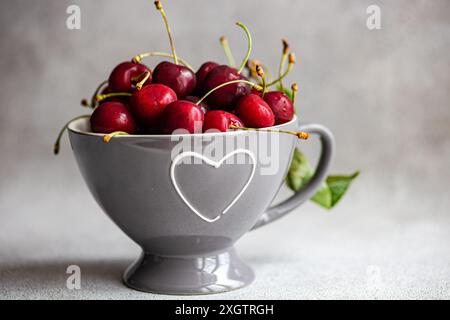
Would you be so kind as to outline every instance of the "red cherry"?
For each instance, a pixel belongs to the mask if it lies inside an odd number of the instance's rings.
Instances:
[[[189,101],[182,100],[178,100],[169,104],[165,109],[163,113],[163,133],[170,134],[177,129],[184,129],[191,133],[201,132],[201,131],[203,125],[204,115],[200,108],[193,103]]]
[[[150,72],[150,76],[144,85],[150,84],[152,80],[151,74],[151,70],[146,66],[140,63],[130,62],[122,62],[114,68],[110,75],[109,80],[109,89],[113,92],[132,92],[135,88],[133,83],[133,79],[141,75],[147,71]]]
[[[159,119],[167,105],[177,100],[176,93],[170,88],[161,84],[151,84],[140,89],[133,92],[130,103],[131,111],[139,122],[146,126],[154,126]]]
[[[116,131],[123,131],[132,134],[136,132],[137,128],[135,122],[131,113],[123,103],[119,102],[106,102],[101,104],[95,109],[90,118],[91,130],[97,133],[103,133],[107,134]]]
[[[272,91],[264,94],[264,100],[269,106],[273,112],[275,117],[275,124],[280,124],[285,123],[293,119],[294,113],[294,108],[291,99],[287,95],[282,92],[278,91]]]
[[[248,94],[240,99],[237,106],[236,111],[237,116],[243,121],[246,126],[256,128],[260,128],[273,126],[275,123],[275,118],[273,113],[271,109],[267,103],[263,99],[257,95],[253,94]]]
[[[231,109],[235,106],[239,99],[241,97],[249,93],[250,91],[249,85],[242,83],[238,83],[234,84],[231,84],[215,91],[206,98],[210,106],[213,107]],[[225,65],[221,65],[214,68],[208,73],[204,82],[204,87],[205,91],[209,91],[226,82],[235,80],[246,79],[245,77],[238,73],[236,69]]]
[[[169,87],[174,90],[180,100],[181,99],[191,94],[194,90],[196,86],[196,77],[194,73],[188,68],[184,66],[175,64],[170,62],[165,61],[158,64],[154,70],[153,77],[153,82],[163,84]]]
[[[197,84],[195,90],[196,94],[201,95],[205,93],[204,88],[204,82],[206,77],[211,70],[219,65],[218,63],[210,61],[209,61],[202,64],[196,73]]]
[[[228,131],[231,125],[240,127],[244,127],[243,122],[235,115],[231,113],[221,110],[213,110],[206,113],[204,119],[203,130],[204,132],[210,129],[215,129],[224,132]]]
[[[197,105],[205,114],[210,108],[208,104],[203,100],[199,105]],[[187,96],[183,99],[192,102],[196,104],[200,99],[199,97],[195,96]]]

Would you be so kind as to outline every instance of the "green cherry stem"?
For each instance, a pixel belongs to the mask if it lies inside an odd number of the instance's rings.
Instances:
[[[289,46],[288,42],[284,39],[282,39],[283,49],[278,72],[278,77],[280,78],[279,83],[282,90],[284,89],[284,88],[281,77],[285,66],[286,60],[288,56],[289,52]]]
[[[174,61],[175,64],[178,64],[178,60],[172,35],[170,27],[166,14],[160,1],[155,1],[154,3],[157,10],[160,12],[165,24],[166,29],[168,34],[170,45]]]
[[[298,90],[298,85],[295,83],[293,83],[291,87],[292,91],[292,103],[294,107],[294,111],[298,116],[298,111],[296,105],[295,106],[297,92]]]
[[[101,94],[97,95],[95,98],[96,103],[98,103],[108,98],[115,97],[120,97],[127,96],[129,97],[133,95],[131,93],[123,92],[113,92],[115,93]]]
[[[264,71],[267,75],[266,80],[268,77],[269,81],[271,81],[273,80],[273,76],[268,67],[264,65],[262,65],[262,67]]]
[[[81,102],[81,105],[85,107],[95,108],[96,104],[96,102],[95,98],[106,84],[108,84],[108,80],[104,80],[106,81],[101,82],[94,92],[94,93],[91,99],[90,104],[87,99],[83,99]]]
[[[267,75],[266,80],[267,82],[267,78],[271,81],[273,80],[273,76],[268,67],[265,65],[259,60],[254,60],[250,59],[247,63],[246,68],[248,69],[250,78],[258,79],[259,77],[256,71],[256,65],[261,65],[266,75]]]
[[[294,53],[290,53],[288,56],[288,65],[287,69],[281,76],[267,84],[268,88],[269,87],[279,82],[288,75],[291,71],[296,61],[296,59]]]
[[[138,91],[142,89],[143,86],[149,78],[151,74],[149,71],[145,71],[145,72],[138,76],[132,79],[133,80],[131,81],[135,83],[135,86]]]
[[[124,131],[115,131],[113,132],[112,132],[103,136],[103,142],[108,143],[109,143],[112,138],[116,136],[123,135],[128,135],[130,134]]]
[[[133,57],[132,60],[132,61],[136,63],[140,63],[144,57],[151,57],[155,56],[157,57],[174,58],[174,55],[169,53],[163,52],[147,52],[145,53],[139,54]],[[185,60],[180,58],[181,57],[177,57],[178,61],[182,64],[190,69],[191,69],[191,71],[195,72],[195,71],[191,65]]]
[[[258,60],[251,59],[247,61],[246,68],[247,68],[249,73],[248,77],[250,78],[257,79],[258,77],[256,71],[256,65],[260,64],[260,61]]]
[[[253,83],[253,82],[242,79],[237,79],[239,80],[234,80],[227,82],[221,84],[207,92],[207,93],[194,104],[199,105],[200,105],[200,103],[212,93],[217,90],[228,85],[234,84],[237,83],[245,83],[249,85],[259,91],[260,91],[263,89],[260,85]]]
[[[70,123],[76,120],[84,118],[88,118],[91,116],[89,115],[81,115],[83,116],[78,116],[72,119],[65,124],[60,131],[54,144],[54,146],[53,151],[56,156],[59,152],[60,148],[60,142],[63,135],[65,131],[68,127]]]
[[[229,65],[233,67],[237,66],[236,65],[235,60],[229,45],[228,39],[224,36],[223,35],[220,39],[221,46],[222,46],[224,51]]]
[[[272,133],[281,133],[293,135],[300,139],[305,140],[309,138],[309,134],[305,132],[301,131],[296,132],[296,131],[283,130],[273,129],[250,128],[245,127],[241,127],[233,125],[230,125],[229,128],[231,129],[249,131],[267,132]]]
[[[246,26],[241,22],[237,22],[236,24],[244,30],[246,34],[248,43],[248,47],[246,55],[243,60],[238,70],[238,73],[241,73],[245,67],[249,58],[250,58],[252,47],[252,40],[250,32]]]
[[[262,92],[262,97],[263,99],[266,92],[267,88],[267,87],[265,74],[262,66],[260,65],[256,65],[256,70],[257,74],[261,79],[263,89]]]

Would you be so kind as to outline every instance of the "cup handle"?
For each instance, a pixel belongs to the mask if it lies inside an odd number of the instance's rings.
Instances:
[[[302,204],[311,197],[318,188],[324,179],[328,171],[331,160],[333,155],[335,144],[333,135],[330,130],[323,126],[318,124],[308,124],[300,126],[299,130],[307,132],[311,134],[316,134],[320,136],[321,146],[321,155],[314,175],[308,183],[304,187],[289,198],[277,205],[269,208],[266,212],[265,211],[256,223],[251,230],[253,230],[272,222],[282,217],[294,209]]]

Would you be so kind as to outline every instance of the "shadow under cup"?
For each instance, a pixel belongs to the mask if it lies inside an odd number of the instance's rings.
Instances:
[[[69,137],[78,165],[91,193],[107,215],[132,239],[143,248],[142,256],[124,273],[124,281],[128,286],[143,291],[173,294],[196,294],[220,292],[238,288],[250,283],[254,277],[252,270],[237,257],[233,245],[241,236],[256,226],[260,226],[292,209],[294,204],[274,210],[268,209],[284,180],[297,138],[287,134],[242,131],[186,135],[132,135],[115,137],[108,143],[104,143],[101,134],[91,134],[88,119],[79,119],[69,124]],[[297,120],[276,127],[285,130],[299,130]]]

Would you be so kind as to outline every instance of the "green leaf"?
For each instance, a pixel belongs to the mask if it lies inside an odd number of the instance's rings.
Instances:
[[[329,176],[326,180],[326,182],[331,192],[332,200],[331,207],[335,206],[344,195],[350,186],[352,182],[360,173],[361,172],[357,171],[351,175],[347,175]]]
[[[326,182],[322,182],[321,186],[320,187],[316,192],[315,194],[310,200],[320,205],[325,208],[329,208],[328,209],[332,207],[332,194],[330,189]]]
[[[293,158],[286,178],[286,182],[289,188],[294,191],[299,191],[302,187],[308,183],[312,176],[313,176],[314,172],[308,160],[302,152],[296,148],[294,151]]]
[[[322,184],[315,194],[310,200],[327,209],[331,209],[337,204],[347,191],[352,181],[359,175],[359,171],[358,171],[351,175],[340,175],[328,176],[326,180]],[[301,190],[310,180],[313,176],[314,172],[307,158],[296,148],[294,151],[292,162],[287,175],[286,182],[289,188],[295,192]]]

